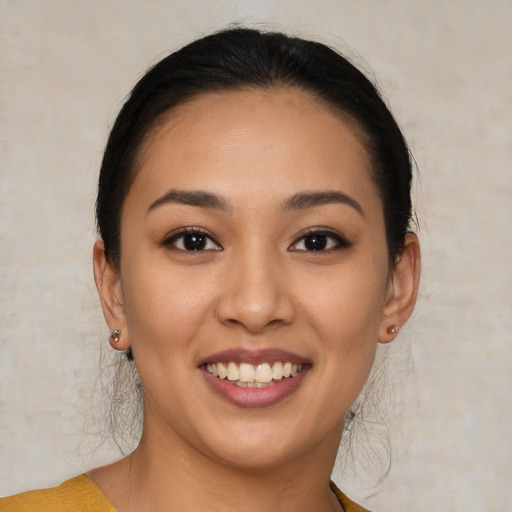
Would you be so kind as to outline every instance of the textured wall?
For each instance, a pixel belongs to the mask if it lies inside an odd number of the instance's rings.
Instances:
[[[390,355],[397,362],[386,394],[400,403],[389,419],[394,462],[388,478],[381,485],[350,483],[355,496],[377,511],[410,510],[425,512],[435,505],[440,509],[467,512],[508,510],[510,493],[512,445],[512,360],[509,347],[512,324],[512,59],[512,3],[506,0],[371,0],[284,0],[208,1],[0,0],[0,495],[34,487],[51,485],[117,455],[114,449],[96,448],[98,440],[92,433],[102,425],[84,421],[97,406],[91,390],[97,384],[99,347],[107,335],[94,293],[90,261],[94,235],[93,206],[98,167],[108,129],[126,93],[149,63],[185,42],[231,22],[268,23],[359,53],[358,61],[374,71],[411,144],[421,173],[416,191],[424,258],[422,291],[416,315]]]

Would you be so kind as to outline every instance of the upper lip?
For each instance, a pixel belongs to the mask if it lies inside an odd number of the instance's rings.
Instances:
[[[229,362],[254,364],[282,362],[290,362],[298,364],[309,364],[309,360],[302,356],[285,350],[277,349],[260,349],[256,350],[242,349],[230,349],[218,352],[207,356],[201,361],[200,365],[208,363]]]

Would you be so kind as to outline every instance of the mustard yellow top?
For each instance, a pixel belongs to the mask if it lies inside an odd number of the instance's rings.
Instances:
[[[82,474],[63,483],[57,487],[46,489],[30,491],[0,499],[0,512],[117,512],[98,488],[86,474]],[[345,512],[369,512],[349,500],[331,481],[331,488],[338,498]]]
[[[99,489],[86,474],[82,474],[65,482],[54,488],[30,491],[0,499],[0,512],[116,512],[115,509],[109,502]]]

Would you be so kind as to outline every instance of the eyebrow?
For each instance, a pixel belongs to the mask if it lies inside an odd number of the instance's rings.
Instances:
[[[222,197],[212,193],[200,190],[193,190],[189,191],[176,189],[171,189],[165,194],[153,202],[148,208],[147,213],[161,206],[169,204],[180,204],[204,208],[218,209],[224,211],[231,210],[228,202]],[[283,211],[292,210],[301,210],[329,204],[345,204],[351,207],[364,217],[364,211],[358,202],[348,195],[338,191],[317,191],[313,192],[303,192],[295,194],[285,201],[282,207]]]
[[[283,210],[299,210],[306,209],[318,206],[336,203],[350,206],[357,211],[360,215],[364,217],[364,212],[360,204],[354,199],[348,195],[338,191],[317,191],[313,192],[303,192],[295,194],[284,203]]]
[[[229,208],[227,201],[219,196],[205,191],[199,190],[188,191],[175,189],[171,189],[164,195],[153,202],[148,208],[147,213],[161,206],[168,204],[180,204],[198,207],[223,210],[227,211]]]

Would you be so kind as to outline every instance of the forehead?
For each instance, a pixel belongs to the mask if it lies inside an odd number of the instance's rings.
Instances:
[[[140,154],[134,188],[157,189],[153,193],[161,193],[163,188],[179,188],[210,189],[221,194],[251,191],[253,195],[259,193],[274,195],[281,190],[291,192],[293,188],[314,190],[340,188],[345,192],[363,196],[370,189],[375,194],[370,163],[361,132],[355,122],[303,91],[291,88],[276,88],[235,91],[202,94],[168,112],[149,133]]]

